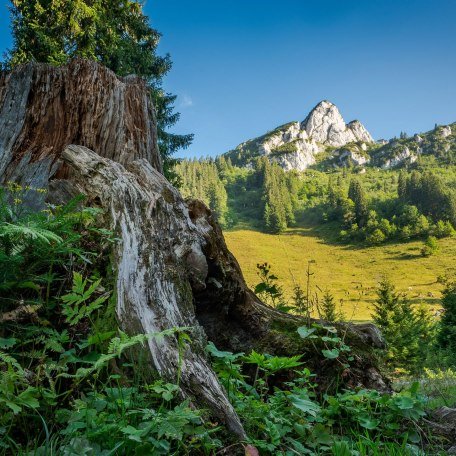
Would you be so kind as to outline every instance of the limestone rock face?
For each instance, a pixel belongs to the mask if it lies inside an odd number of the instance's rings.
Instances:
[[[371,135],[360,121],[356,120],[354,120],[347,125],[349,130],[352,132],[356,139],[356,141],[366,143],[373,143],[375,142],[372,136]]]
[[[239,152],[249,157],[266,156],[272,161],[277,163],[284,169],[302,171],[316,163],[316,155],[329,147],[340,147],[350,143],[370,144],[374,142],[373,138],[362,124],[356,120],[346,124],[337,107],[328,101],[322,101],[311,111],[303,122],[292,122],[276,129],[258,138],[253,139],[239,145],[233,152]],[[248,161],[243,165],[249,165]]]
[[[442,126],[440,133],[443,138],[445,138],[451,135],[452,131],[450,126],[444,126],[443,128]]]
[[[348,162],[350,162],[357,166],[361,166],[369,163],[370,159],[358,151],[349,149],[341,149],[339,156],[339,163],[344,166]]]
[[[387,159],[381,167],[384,169],[391,169],[396,167],[402,164],[408,160],[408,163],[412,163],[416,162],[417,156],[408,148],[410,147],[405,146],[393,157]]]
[[[309,137],[322,144],[337,147],[342,146],[348,143],[360,141],[365,142],[372,143],[373,139],[366,129],[360,122],[356,120],[346,124],[337,107],[329,101],[322,101],[315,107],[301,124],[301,128],[306,131]]]

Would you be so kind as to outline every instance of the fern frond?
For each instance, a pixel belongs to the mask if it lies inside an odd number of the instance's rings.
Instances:
[[[2,362],[5,364],[15,367],[18,372],[23,373],[23,369],[22,368],[16,359],[7,353],[1,350],[0,351],[0,362]]]

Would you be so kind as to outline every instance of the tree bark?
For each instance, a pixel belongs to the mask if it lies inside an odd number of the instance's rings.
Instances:
[[[100,155],[121,163],[127,163],[143,157],[161,172],[162,167],[158,149],[154,110],[145,81],[133,76],[119,78],[111,71],[97,63],[85,60],[75,60],[67,65],[59,67],[43,64],[31,63],[17,67],[10,73],[0,73],[0,184],[13,180],[25,186],[46,188],[49,180],[54,177],[64,178],[68,176],[68,168],[62,165],[60,155],[66,146],[74,143],[88,147]],[[36,204],[40,204],[40,194],[35,194]]]

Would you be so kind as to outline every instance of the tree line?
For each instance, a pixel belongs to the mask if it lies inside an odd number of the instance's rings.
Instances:
[[[345,168],[339,172],[327,173],[309,170],[305,173],[285,172],[280,166],[264,157],[255,159],[248,169],[234,166],[230,158],[221,157],[181,162],[175,169],[182,181],[182,190],[185,195],[191,195],[205,201],[217,215],[225,227],[233,226],[240,222],[250,224],[254,227],[273,233],[280,233],[302,220],[320,225],[331,223],[342,242],[359,242],[375,245],[394,239],[404,241],[415,238],[441,238],[453,235],[456,224],[456,192],[435,171],[380,171],[364,176],[353,173]]]

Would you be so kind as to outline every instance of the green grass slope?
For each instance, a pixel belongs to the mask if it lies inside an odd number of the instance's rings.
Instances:
[[[441,286],[436,280],[439,275],[456,272],[456,238],[451,238],[439,240],[440,249],[435,255],[425,258],[419,255],[423,242],[394,243],[373,247],[357,247],[327,243],[312,229],[301,228],[288,230],[283,235],[273,235],[251,230],[225,231],[225,236],[228,246],[239,262],[247,282],[251,286],[259,282],[256,272],[256,263],[269,262],[272,266],[272,271],[279,277],[287,297],[291,295],[294,281],[305,287],[308,261],[315,260],[311,267],[311,287],[313,291],[329,289],[341,305],[347,319],[361,321],[370,319],[372,304],[376,296],[376,285],[384,274],[393,281],[399,290],[405,293],[415,303],[428,305],[438,310]]]

